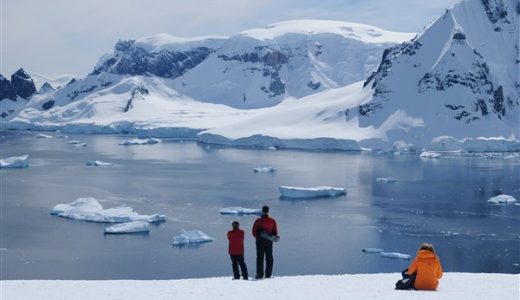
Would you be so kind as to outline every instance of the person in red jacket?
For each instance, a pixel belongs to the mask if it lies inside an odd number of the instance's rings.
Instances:
[[[268,206],[263,206],[262,211],[262,216],[255,221],[252,229],[252,233],[256,240],[257,259],[256,264],[257,270],[256,279],[260,279],[264,277],[264,266],[263,261],[265,256],[266,263],[265,272],[265,277],[269,279],[272,275],[273,263],[273,241],[279,241],[277,225],[275,220],[268,216],[269,208]]]
[[[442,277],[443,273],[442,267],[439,259],[436,254],[432,244],[428,243],[422,243],[416,257],[414,259],[410,265],[406,273],[409,275],[415,275],[415,280],[413,284],[414,288],[420,290],[436,290],[438,286],[440,277]]]
[[[244,260],[244,231],[239,228],[239,222],[235,221],[232,224],[232,230],[228,231],[227,235],[229,242],[229,252],[232,263],[232,268],[234,276],[234,279],[240,279],[240,275],[238,266],[240,265],[241,272],[244,280],[248,280],[248,274],[247,267]]]

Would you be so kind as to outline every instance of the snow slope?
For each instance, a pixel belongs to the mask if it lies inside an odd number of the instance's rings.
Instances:
[[[3,299],[17,300],[36,299],[73,299],[77,300],[98,299],[153,299],[157,300],[164,299],[224,299],[228,300],[239,299],[293,299],[297,300],[334,299],[346,299],[357,300],[374,299],[397,300],[417,299],[432,300],[487,300],[491,299],[512,300],[519,300],[519,275],[499,274],[445,273],[437,291],[397,291],[392,288],[401,275],[397,273],[386,274],[324,275],[281,277],[259,281],[231,280],[231,276],[224,278],[191,279],[179,280],[156,280],[144,281],[130,280],[76,281],[20,280],[0,282]]]

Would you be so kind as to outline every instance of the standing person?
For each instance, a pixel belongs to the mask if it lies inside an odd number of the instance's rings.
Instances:
[[[252,229],[252,233],[256,240],[256,246],[257,256],[256,267],[257,273],[255,278],[260,279],[264,277],[264,266],[263,261],[265,256],[266,263],[265,272],[265,278],[269,278],[272,276],[273,262],[273,241],[278,241],[279,237],[278,236],[277,224],[275,220],[268,215],[269,211],[269,206],[262,206],[262,216],[255,221]]]
[[[415,274],[415,280],[413,283],[413,288],[420,290],[436,290],[443,273],[440,261],[436,254],[432,244],[428,243],[422,243],[416,256],[408,268],[407,272],[403,272],[403,276],[407,275],[413,278]]]
[[[239,228],[239,222],[233,220],[232,225],[232,230],[228,231],[227,235],[229,242],[229,252],[232,263],[232,267],[234,276],[234,279],[240,279],[240,275],[238,266],[240,265],[240,269],[244,280],[248,280],[248,274],[247,267],[244,260],[244,231]]]

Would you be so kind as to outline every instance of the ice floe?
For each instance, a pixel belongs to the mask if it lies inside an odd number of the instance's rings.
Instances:
[[[220,214],[227,215],[238,215],[257,214],[261,214],[261,209],[255,209],[239,207],[226,207],[228,208],[223,208],[220,210]]]
[[[171,243],[175,246],[183,246],[191,244],[197,244],[214,241],[214,239],[210,237],[205,233],[201,231],[196,230],[190,231],[182,230],[181,234],[173,237],[173,242]]]
[[[86,147],[87,145],[86,143],[76,140],[70,140],[72,141],[68,141],[67,143],[73,145],[77,147]]]
[[[277,171],[277,169],[271,166],[264,166],[262,167],[258,167],[254,168],[254,172],[257,173],[273,173]]]
[[[0,160],[0,168],[25,168],[30,166],[29,161],[29,155],[21,155],[23,156],[12,157],[1,159]]]
[[[400,259],[407,260],[411,259],[411,256],[407,254],[404,254],[396,252],[380,252],[380,254],[382,257],[396,259]]]
[[[68,204],[58,204],[51,210],[51,214],[70,219],[81,220],[96,222],[114,223],[138,221],[154,222],[162,222],[166,221],[166,216],[158,214],[148,215],[142,215],[137,213],[130,207],[123,206],[105,209],[102,206],[95,198],[89,197],[84,198],[80,198]]]
[[[38,134],[34,137],[39,138],[52,138],[52,136],[50,135],[42,134]]]
[[[85,163],[86,166],[105,166],[112,165],[112,163],[105,162],[96,160],[87,160]]]
[[[279,191],[282,197],[291,198],[306,198],[329,197],[334,197],[346,194],[346,188],[337,187],[323,186],[311,187],[307,188],[305,187],[283,186],[279,186]]]
[[[376,178],[376,182],[383,183],[394,183],[398,180],[396,178],[392,177],[378,177],[380,178]]]
[[[161,139],[153,138],[140,139],[136,138],[136,139],[125,140],[120,142],[119,145],[145,145],[156,144],[161,142]]]
[[[369,253],[381,253],[385,250],[378,248],[364,248],[363,247],[362,252]]]
[[[438,158],[442,155],[440,154],[435,152],[429,151],[423,151],[420,155],[420,157],[425,158]]]
[[[60,134],[55,137],[57,138],[68,138],[68,136],[66,135]]]
[[[503,194],[491,198],[486,201],[491,204],[506,204],[515,203],[517,200],[512,196]]]
[[[132,222],[127,222],[114,225],[105,228],[105,233],[112,234],[136,233],[143,232],[149,232],[149,223],[145,221],[134,221]]]

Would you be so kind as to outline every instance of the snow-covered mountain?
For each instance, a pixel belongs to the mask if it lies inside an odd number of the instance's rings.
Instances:
[[[26,72],[32,79],[38,92],[43,88],[46,82],[47,86],[44,90],[48,90],[50,86],[52,89],[56,89],[60,88],[77,76],[66,74],[55,76],[43,75],[26,69]]]
[[[291,104],[285,103],[264,111],[246,122],[240,122],[227,127],[217,127],[203,133],[200,138],[206,141],[230,144],[252,145],[279,144],[282,148],[290,139],[306,139],[329,138],[333,140],[354,140],[360,147],[377,148],[406,147],[411,145],[430,146],[438,150],[481,149],[520,149],[518,140],[520,128],[519,121],[520,84],[519,79],[519,22],[520,6],[517,1],[501,0],[464,0],[447,11],[412,41],[386,49],[378,69],[364,82],[363,87],[354,85],[309,96]]]
[[[19,70],[12,74],[10,80],[0,74],[0,117],[3,119],[11,118],[17,115],[19,111],[27,105],[28,101],[36,92],[36,88],[32,79],[21,67]]]
[[[240,145],[355,150],[363,148],[380,149],[429,147],[440,150],[520,150],[519,133],[519,20],[520,6],[517,1],[501,0],[464,0],[448,10],[413,40],[398,45],[394,43],[383,51],[380,46],[409,38],[409,34],[391,33],[364,25],[327,21],[293,21],[274,24],[265,28],[246,31],[228,38],[212,37],[183,39],[162,35],[131,41],[119,41],[114,51],[100,59],[93,72],[83,80],[74,80],[48,96],[31,100],[28,108],[2,127],[76,130],[92,132],[131,132],[146,135],[177,136],[196,136],[202,142]],[[374,59],[376,50],[380,58],[378,68]],[[350,84],[365,76],[369,79]]]

